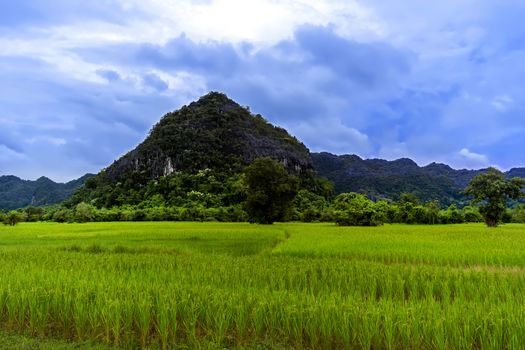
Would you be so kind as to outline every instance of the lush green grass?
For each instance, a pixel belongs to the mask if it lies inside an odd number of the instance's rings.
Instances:
[[[28,224],[0,228],[0,327],[7,332],[79,342],[92,341],[125,348],[359,348],[390,349],[519,348],[525,341],[525,225],[508,225],[495,229],[486,229],[481,225],[431,226],[390,225],[372,228],[343,228],[328,224],[282,224],[270,226],[206,223],[94,223],[90,224]]]
[[[78,342],[72,343],[64,341],[38,338],[4,333],[0,331],[0,349],[3,350],[80,350],[78,349],[87,350],[108,350],[112,347],[99,345],[89,341],[80,343]]]
[[[287,226],[287,230],[291,235],[290,240],[278,247],[274,252],[286,255],[312,257],[337,257],[377,261],[387,263],[404,263],[448,265],[455,266],[484,265],[521,266],[525,268],[525,226],[520,224],[509,224],[496,229],[488,228],[481,224],[457,225],[388,225],[376,227],[335,227],[331,225],[312,225],[296,224]]]

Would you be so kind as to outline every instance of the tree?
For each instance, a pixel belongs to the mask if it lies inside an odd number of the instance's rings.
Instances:
[[[26,222],[34,222],[41,221],[44,214],[44,209],[39,207],[34,207],[30,206],[25,209],[25,211],[27,218]]]
[[[298,191],[298,179],[287,172],[282,164],[268,157],[264,157],[257,159],[245,169],[245,180],[247,187],[247,193],[246,208],[250,222],[264,224],[268,224],[285,219],[291,209],[293,201]]]
[[[427,211],[428,224],[437,224],[439,220],[440,203],[437,200],[433,200],[428,202],[425,204]]]
[[[343,226],[376,226],[384,224],[381,219],[381,213],[376,210],[375,203],[370,200],[366,197],[360,194],[354,193],[344,193],[336,197],[334,204],[335,210],[335,220],[338,225]]]
[[[74,212],[75,221],[81,223],[94,221],[93,220],[95,216],[94,213],[94,208],[90,205],[84,202],[80,202],[82,203],[77,204],[75,208],[75,214]]]
[[[491,227],[495,227],[501,222],[506,210],[506,203],[508,199],[518,199],[524,196],[522,189],[525,184],[525,179],[519,178],[514,178],[509,180],[505,179],[504,174],[491,166],[486,173],[480,174],[473,178],[465,190],[464,193],[473,197],[473,202],[480,205],[480,212],[487,226]]]
[[[52,220],[56,222],[63,223],[72,221],[73,213],[69,210],[65,208],[62,208],[54,212],[52,219]]]
[[[5,225],[15,226],[15,225],[24,220],[24,218],[23,214],[17,211],[11,211],[5,215],[4,222]]]

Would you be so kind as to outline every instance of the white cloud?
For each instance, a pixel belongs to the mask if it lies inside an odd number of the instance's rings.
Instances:
[[[290,37],[298,26],[306,24],[321,25],[335,25],[340,33],[354,38],[359,37],[376,37],[382,35],[384,28],[378,20],[372,10],[355,0],[284,0],[280,1],[268,0],[214,0],[200,4],[190,0],[156,0],[144,1],[134,0],[132,4],[156,20],[147,23],[154,28],[154,39],[164,38],[166,40],[183,32],[193,39],[204,40],[249,41],[253,43],[262,43],[271,44]],[[142,31],[142,35],[147,34],[148,30]]]
[[[335,152],[339,154],[356,154],[362,156],[367,156],[371,149],[369,137],[355,128],[343,124],[341,120],[333,119],[318,118],[307,123],[301,123],[296,126],[290,126],[287,129],[292,131],[297,137],[311,147],[311,151],[328,151]]]
[[[467,148],[462,148],[458,153],[458,154],[460,158],[466,166],[471,167],[481,167],[488,166],[489,164],[489,160],[487,156],[482,154],[476,153],[471,151]]]
[[[494,108],[501,112],[504,112],[508,110],[512,105],[514,101],[511,97],[506,94],[501,95],[497,96],[492,100],[491,104]]]

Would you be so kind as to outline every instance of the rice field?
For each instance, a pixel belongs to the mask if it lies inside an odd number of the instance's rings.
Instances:
[[[141,349],[420,349],[520,349],[525,343],[525,225],[506,225],[493,230],[477,224],[432,226],[389,225],[364,228],[338,227],[332,224],[278,224],[270,226],[215,223],[124,223],[77,224],[30,223],[0,228],[0,343],[9,337],[75,344],[97,344],[104,348]]]

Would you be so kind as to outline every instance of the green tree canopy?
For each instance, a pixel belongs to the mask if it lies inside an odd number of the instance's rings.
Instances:
[[[464,193],[473,197],[473,202],[480,205],[480,212],[483,217],[486,224],[490,227],[496,227],[502,219],[506,209],[506,203],[508,199],[518,199],[524,196],[522,189],[525,184],[525,179],[519,178],[514,178],[509,180],[505,179],[504,174],[498,170],[490,167],[487,172],[474,177],[466,188]]]
[[[335,219],[337,224],[341,226],[374,226],[381,225],[382,223],[381,213],[376,210],[374,201],[373,202],[363,195],[355,193],[344,193],[336,197],[334,204],[336,210],[335,213]]]
[[[257,159],[245,169],[245,179],[247,187],[247,193],[246,208],[250,222],[268,224],[285,219],[291,208],[292,202],[298,191],[299,180],[296,177],[289,174],[281,163],[268,157],[263,157]]]
[[[4,224],[7,225],[14,226],[20,222],[24,221],[24,216],[22,212],[17,211],[13,210],[6,214],[4,218]]]

